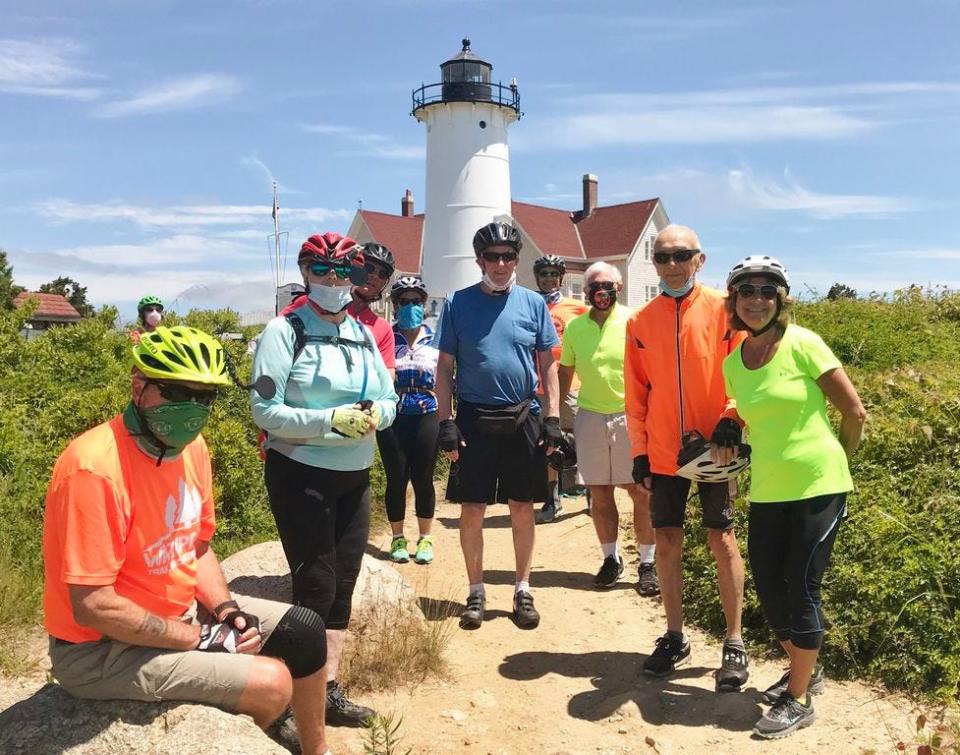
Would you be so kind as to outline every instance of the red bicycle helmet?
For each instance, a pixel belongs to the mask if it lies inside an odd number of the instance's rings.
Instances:
[[[366,282],[367,274],[364,268],[364,257],[362,249],[352,238],[343,236],[335,232],[327,232],[321,235],[313,235],[306,240],[301,247],[298,257],[298,264],[303,264],[305,260],[324,263],[331,265],[338,265],[351,264],[350,280],[355,285],[361,285]]]

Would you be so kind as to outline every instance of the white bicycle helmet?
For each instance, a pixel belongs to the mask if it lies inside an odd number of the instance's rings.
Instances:
[[[748,444],[742,443],[738,445],[738,455],[730,463],[722,465],[715,463],[711,458],[710,443],[695,431],[685,436],[683,449],[679,453],[677,461],[679,467],[675,475],[699,482],[723,482],[734,478],[750,464],[750,456],[751,450]]]
[[[735,265],[727,276],[726,286],[729,291],[739,280],[747,277],[760,275],[772,278],[785,288],[789,294],[790,286],[789,277],[785,267],[774,257],[767,255],[749,255]]]

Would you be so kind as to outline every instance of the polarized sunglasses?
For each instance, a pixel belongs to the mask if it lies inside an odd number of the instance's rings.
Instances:
[[[392,274],[388,269],[381,265],[379,265],[373,262],[365,262],[364,267],[368,275],[373,275],[382,280],[389,280]]]
[[[589,291],[598,291],[600,290],[611,291],[615,290],[616,283],[612,282],[594,282],[589,285],[588,288]]]
[[[778,291],[778,287],[770,284],[758,285],[748,283],[744,283],[735,288],[738,295],[744,298],[753,298],[758,292],[764,300],[772,300],[776,299]]]
[[[655,252],[653,256],[655,262],[662,265],[667,264],[672,260],[676,263],[684,263],[690,261],[694,255],[700,253],[700,249],[684,249],[673,252]]]
[[[486,261],[492,263],[497,263],[501,261],[505,263],[512,263],[517,261],[519,255],[516,251],[499,253],[495,252],[484,251],[479,255]]]
[[[536,273],[537,277],[560,278],[562,275],[560,271],[552,269],[544,269]]]
[[[192,402],[206,406],[210,406],[214,402],[218,395],[217,389],[196,389],[173,383],[169,383],[156,381],[150,383],[156,386],[161,396],[168,401],[177,403]]]
[[[310,271],[316,277],[325,277],[332,269],[338,278],[345,279],[350,276],[353,266],[349,263],[335,265],[331,265],[321,262],[312,262],[309,267]]]
[[[409,304],[423,304],[423,299],[418,296],[416,297],[408,297],[400,298],[396,299],[396,306],[400,307]]]

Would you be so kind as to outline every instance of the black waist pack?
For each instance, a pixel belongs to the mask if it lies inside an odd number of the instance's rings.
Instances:
[[[509,435],[514,433],[523,425],[529,413],[532,401],[528,399],[520,404],[501,407],[487,407],[475,406],[477,417],[477,429],[482,433],[492,435]]]

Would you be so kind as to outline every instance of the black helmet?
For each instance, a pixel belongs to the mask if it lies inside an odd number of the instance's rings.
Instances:
[[[522,242],[520,234],[516,227],[509,223],[497,222],[492,222],[478,229],[473,238],[473,246],[476,256],[489,247],[502,244],[511,246],[519,253],[522,247]]]
[[[388,247],[373,242],[362,245],[362,250],[365,262],[377,262],[388,268],[391,276],[395,271],[395,262],[394,255]]]
[[[559,256],[551,254],[547,254],[539,257],[534,261],[533,266],[534,274],[538,273],[542,269],[548,267],[558,269],[561,274],[565,274],[566,270],[564,260]]]
[[[399,295],[405,291],[417,291],[426,299],[428,295],[425,285],[421,277],[417,275],[410,275],[408,276],[402,276],[393,283],[390,290],[390,296],[391,300],[395,301]]]
[[[548,464],[556,470],[561,471],[574,468],[577,464],[576,444],[573,433],[567,432],[563,432],[562,437],[557,443],[552,454],[546,457]]]

